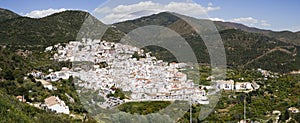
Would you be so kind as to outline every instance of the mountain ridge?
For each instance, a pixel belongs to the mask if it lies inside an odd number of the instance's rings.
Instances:
[[[42,18],[38,18],[20,17],[11,19],[0,23],[0,37],[2,37],[1,42],[5,44],[24,45],[28,44],[29,45],[38,45],[38,44],[42,45],[44,44],[53,45],[60,42],[65,42],[70,40],[74,40],[80,27],[84,21],[90,14],[85,12],[79,11],[66,11],[58,13]]]
[[[295,45],[300,46],[300,31],[298,32],[294,32],[286,30],[280,31],[275,31],[263,29],[261,29],[254,27],[249,27],[245,25],[237,23],[229,22],[214,21],[214,22],[219,30],[223,30],[222,27],[223,26],[225,25],[226,29],[234,29],[234,28],[243,30],[249,32],[256,33],[260,33],[270,37],[276,38],[287,43],[291,43]],[[219,29],[218,27],[219,25]]]
[[[225,48],[227,56],[228,67],[252,68],[253,66],[262,68],[266,68],[270,70],[279,71],[282,69],[286,72],[292,69],[288,66],[294,66],[299,63],[299,60],[295,61],[289,59],[298,59],[299,55],[295,55],[287,54],[283,50],[279,50],[276,52],[271,52],[265,55],[264,54],[270,50],[275,49],[278,47],[289,47],[294,50],[297,51],[297,45],[289,42],[282,41],[274,37],[268,36],[262,33],[252,32],[259,29],[247,27],[241,24],[237,24],[240,26],[244,26],[245,29],[233,28],[234,27],[221,28],[224,27],[224,22],[214,22],[222,38]],[[164,13],[155,14],[148,16],[113,24],[116,28],[126,33],[139,27],[150,25],[155,25],[167,27],[176,32],[186,39],[187,41],[193,49],[200,63],[209,63],[209,55],[205,45],[200,35],[198,35],[194,29],[188,23],[172,14],[173,13],[163,12]],[[162,49],[156,48],[148,48],[154,51],[158,51],[153,53],[157,55],[156,57],[160,58],[167,61],[170,59],[175,60],[174,58],[170,58],[171,54],[166,53],[167,51]],[[287,59],[281,59],[276,62],[277,57],[280,57],[277,52],[285,54],[290,57]],[[266,66],[266,61],[256,62],[268,56],[274,57],[268,61],[272,63]],[[199,19],[197,21],[209,21],[211,20]],[[257,59],[252,62],[248,62],[254,59]],[[253,31],[244,31],[251,29]],[[298,70],[298,67],[293,68]],[[225,26],[229,23],[225,23]],[[164,57],[160,57],[161,54]],[[298,54],[298,52],[294,53]]]
[[[215,25],[219,31],[223,30],[232,29],[240,29],[244,31],[255,33],[260,33],[265,35],[269,37],[272,37],[278,39],[287,43],[291,43],[295,45],[300,46],[300,31],[296,32],[289,31],[287,30],[279,31],[275,31],[264,29],[262,29],[254,27],[250,27],[243,24],[231,22],[215,21],[213,21]],[[21,16],[11,11],[6,9],[0,8],[0,22],[20,17],[22,18],[25,16]],[[84,11],[76,10],[68,10],[61,12],[52,14],[42,18],[38,18],[38,19],[45,20],[46,18],[50,18],[54,16],[56,16],[60,14],[67,13],[71,11],[76,12],[90,14]],[[117,22],[119,23],[115,23],[112,25],[115,25],[123,22]],[[164,13],[170,13],[168,12],[162,12],[159,14]],[[32,18],[30,19],[34,19],[36,18]]]
[[[19,17],[21,16],[7,9],[0,8],[0,23],[4,21]]]

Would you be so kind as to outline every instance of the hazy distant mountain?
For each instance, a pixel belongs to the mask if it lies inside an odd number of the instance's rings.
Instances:
[[[255,33],[258,33],[263,34],[267,36],[272,37],[285,42],[294,44],[295,45],[300,45],[300,32],[282,31],[276,31],[260,29],[253,27],[249,27],[242,24],[235,23],[229,22],[225,22],[215,21],[215,23],[217,27],[219,30],[234,29],[240,29],[244,31]]]
[[[258,67],[275,71],[287,72],[296,69],[300,69],[300,60],[299,55],[300,51],[298,45],[300,32],[295,33],[286,31],[282,32],[277,32],[249,27],[241,24],[225,22],[214,22],[219,31],[225,46],[227,57],[228,66],[242,68],[258,68]],[[97,20],[88,13],[80,11],[65,11],[42,18],[38,19],[34,19],[26,17],[19,17],[0,22],[0,44],[8,44],[21,45],[38,46],[36,45],[46,46],[53,45],[57,43],[67,42],[71,40],[75,40],[78,32],[82,25],[85,19],[89,17],[96,25],[102,25],[103,23]],[[109,26],[108,30],[102,38],[108,41],[119,41],[125,33],[142,26],[151,25],[158,25],[167,27],[175,31],[185,38],[192,47],[200,63],[209,63],[209,55],[205,45],[200,36],[185,22],[172,14],[165,12],[136,19],[118,23]],[[146,50],[150,50],[159,58],[168,61],[172,61],[177,60],[169,52],[161,48],[155,47],[147,47]],[[6,14],[0,13],[1,17]],[[209,21],[207,20],[198,20],[201,21]]]

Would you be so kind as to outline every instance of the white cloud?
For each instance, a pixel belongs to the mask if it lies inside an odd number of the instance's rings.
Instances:
[[[25,14],[24,16],[30,17],[33,18],[40,18],[48,16],[52,14],[57,13],[68,10],[78,10],[88,12],[87,10],[75,9],[68,9],[62,8],[58,9],[48,8],[50,9],[42,10],[35,10]]]
[[[204,7],[199,4],[191,2],[171,2],[167,4],[156,3],[151,1],[144,1],[135,4],[125,5],[120,5],[113,7],[109,7],[97,8],[93,11],[96,15],[100,15],[100,20],[105,23],[112,23],[121,21],[126,20],[137,18],[139,17],[153,14],[166,11],[174,12],[194,17],[200,16],[210,11],[220,10],[220,7],[216,7],[212,6]],[[148,11],[142,15],[136,15],[132,13],[140,11],[144,11],[146,10],[150,10],[152,11]]]
[[[235,18],[229,21],[233,22],[240,23],[248,25],[253,26],[258,23],[258,20],[251,17],[248,17],[244,18]]]
[[[97,8],[93,11],[96,12],[108,13],[112,10],[108,7],[104,7],[102,8]]]
[[[136,4],[126,5],[120,5],[115,8],[112,9],[112,12],[117,13],[133,12],[136,12],[138,10],[153,9],[159,8],[161,7],[160,4],[156,3],[154,3],[151,1],[146,1],[144,2],[140,2]]]
[[[209,18],[209,20],[216,21],[220,21],[225,22],[225,20],[220,18]]]
[[[247,17],[245,18],[236,18],[228,21],[239,23],[244,24],[248,26],[263,27],[269,27],[272,25],[268,23],[267,22],[266,20],[262,20],[256,19],[252,17]]]
[[[272,25],[268,23],[267,22],[266,20],[262,20],[256,19],[252,17],[242,17],[240,18],[235,18],[228,20],[227,20],[220,18],[209,18],[210,20],[215,21],[231,22],[240,23],[248,26],[255,27],[269,27]]]
[[[44,10],[35,10],[28,13],[23,16],[25,16],[33,18],[41,18],[52,14],[64,11],[68,10],[64,8],[56,9],[48,8],[50,9]]]
[[[195,3],[188,3],[172,2],[163,7],[167,11],[177,12],[176,13],[188,15],[193,16],[201,15],[206,13],[210,11],[220,10],[219,9],[221,8],[219,7],[204,7],[199,4]]]

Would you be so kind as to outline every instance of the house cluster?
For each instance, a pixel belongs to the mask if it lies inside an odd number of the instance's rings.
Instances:
[[[183,63],[168,63],[161,60],[157,60],[156,57],[151,56],[150,53],[146,53],[141,49],[131,46],[118,43],[109,42],[97,40],[86,40],[80,41],[73,41],[68,43],[65,47],[61,46],[57,48],[58,52],[54,55],[54,59],[61,61],[71,60],[74,64],[72,70],[69,70],[70,74],[83,80],[76,83],[77,85],[88,89],[99,90],[99,96],[103,96],[106,101],[101,104],[105,105],[114,106],[124,102],[117,98],[107,98],[106,95],[109,94],[114,93],[113,87],[122,89],[122,91],[130,91],[132,96],[128,97],[130,101],[173,100],[193,100],[194,103],[207,104],[209,103],[207,97],[206,91],[195,85],[192,80],[188,80],[186,74],[179,71],[179,69],[187,65]],[[132,57],[135,53],[142,57],[138,58]],[[107,64],[105,67],[101,66],[101,62]]]
[[[61,70],[61,71],[52,72],[54,71],[51,69],[49,69],[50,74],[46,75],[42,72],[38,71],[35,70],[27,74],[30,75],[31,75],[36,78],[40,78],[44,80],[54,82],[59,80],[60,79],[69,79],[70,76],[72,76],[72,72],[70,72],[69,68],[65,67],[64,66]]]
[[[58,97],[56,96],[51,96],[45,99],[44,100],[45,103],[44,104],[40,103],[34,103],[26,102],[26,98],[25,100],[24,96],[17,96],[16,98],[21,102],[26,103],[35,107],[42,109],[44,109],[52,111],[58,113],[70,114],[70,112],[69,108],[65,103],[65,102]]]
[[[41,78],[39,79],[34,79],[37,81],[42,82],[40,83],[44,86],[43,87],[49,90],[56,90],[58,89],[54,86],[53,86],[51,82],[55,82],[59,80],[60,79],[69,79],[70,76],[72,76],[72,74],[69,70],[68,68],[64,67],[63,67],[61,71],[53,72],[52,70],[48,70],[52,72],[51,73],[47,75],[46,75],[43,73],[39,71],[33,71],[27,75],[31,75],[36,78]]]
[[[64,67],[63,67],[61,71],[51,72],[50,74],[43,76],[43,79],[49,81],[54,82],[59,80],[60,79],[69,79],[70,76],[72,76],[72,74],[69,70],[68,68]]]
[[[27,74],[27,75],[31,75],[36,78],[41,78],[43,75],[43,73],[39,71],[32,71],[32,72]]]
[[[114,97],[110,97],[108,98],[107,98],[105,102],[100,102],[100,105],[99,106],[105,109],[109,109],[109,108],[117,106],[124,103],[124,100],[120,100],[119,98]]]
[[[70,75],[71,76],[70,72],[71,73],[68,68],[62,68],[62,70],[57,72],[53,72],[53,70],[49,70],[50,74],[46,75],[43,73],[39,71],[33,71],[27,75],[33,75],[31,76],[35,77],[35,81],[40,82],[45,89],[52,90],[57,90],[57,87],[53,86],[51,82],[54,82],[59,80],[60,79],[68,79]],[[34,103],[36,104],[28,103],[38,108],[45,109],[59,113],[69,114],[70,113],[69,108],[65,103],[63,100],[59,99],[60,98],[56,96],[53,96],[46,98],[44,104],[40,103]],[[67,94],[66,95],[69,99],[70,102],[75,102],[74,99]],[[25,102],[27,101],[23,99],[25,98],[20,98],[23,96],[18,96],[17,98],[23,102],[25,101]],[[40,79],[37,79],[38,78]]]
[[[222,90],[231,90],[229,91],[233,90],[238,91],[244,92],[243,91],[247,92],[245,91],[250,91],[258,89],[260,86],[255,82],[235,82],[232,80],[217,80],[216,83],[217,84],[217,88],[218,88]]]

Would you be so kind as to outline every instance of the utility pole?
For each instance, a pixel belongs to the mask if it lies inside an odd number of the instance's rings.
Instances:
[[[190,123],[192,123],[192,101],[190,97]]]
[[[246,123],[246,95],[244,98],[244,123]]]

